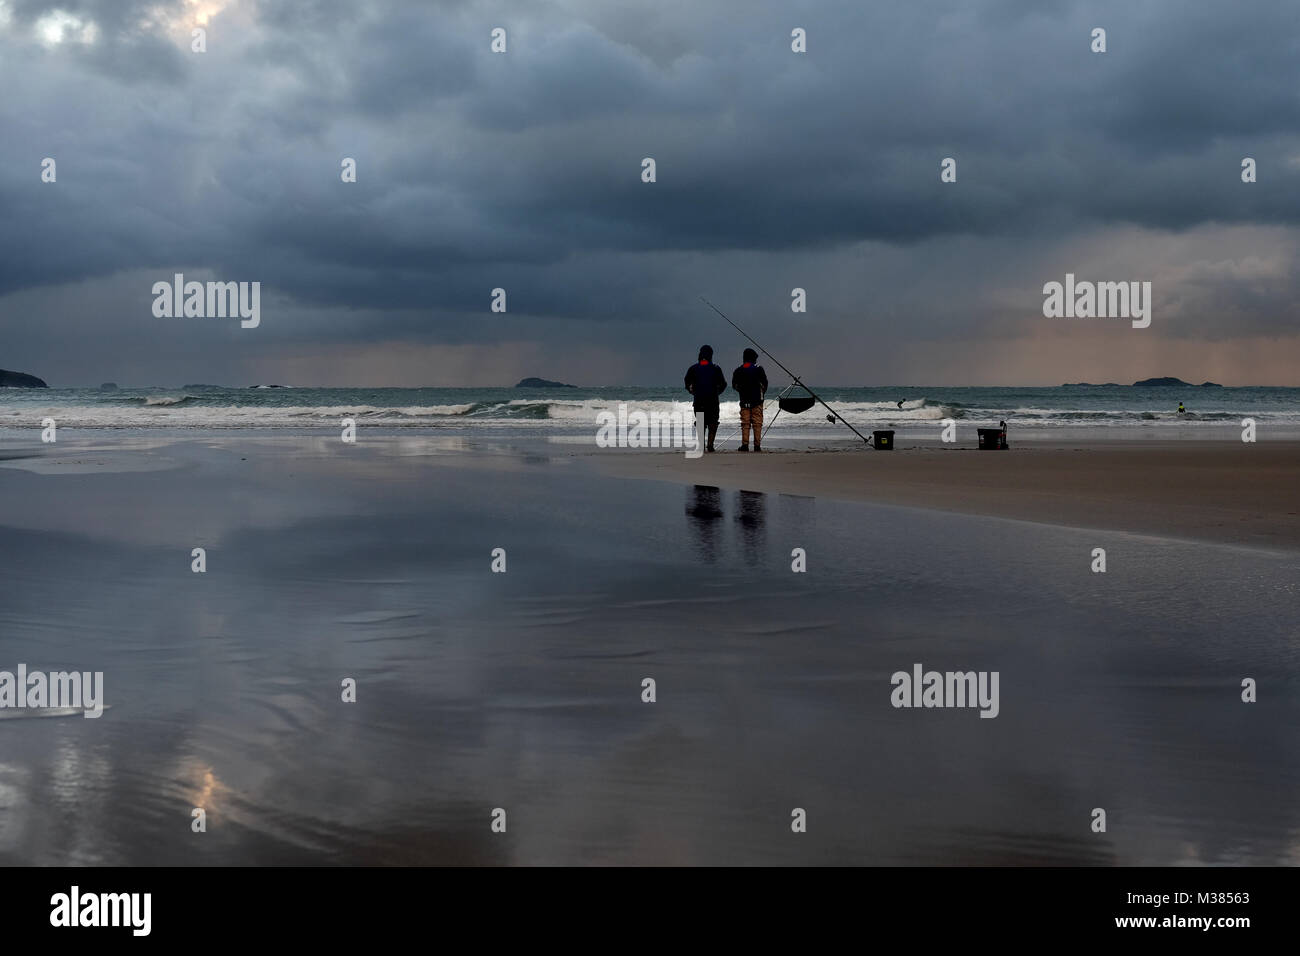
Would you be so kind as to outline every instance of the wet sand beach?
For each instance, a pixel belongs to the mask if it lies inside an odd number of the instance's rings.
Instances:
[[[1251,525],[1268,547],[1134,533],[1131,528],[1089,530],[945,510],[944,480],[992,500],[998,483],[1022,481],[1020,495],[1046,516],[1056,481],[1061,499],[1086,498],[1089,451],[837,453],[705,458],[685,481],[673,456],[597,456],[541,441],[529,445],[416,435],[358,441],[277,435],[70,437],[55,449],[9,447],[0,466],[0,666],[103,671],[107,708],[101,718],[14,716],[0,721],[0,864],[1199,864],[1300,863],[1300,649],[1295,632],[1300,558],[1275,544],[1294,533],[1285,519]],[[893,707],[891,675],[914,667],[1000,673],[999,712]],[[934,463],[927,508],[847,499],[857,483],[899,487]],[[1106,494],[1135,513],[1152,510],[1161,481],[1134,464]],[[1279,449],[1259,447],[1267,466],[1241,481],[1273,512],[1289,465]],[[1242,677],[1258,681],[1259,703],[1241,702]],[[1094,547],[1107,549],[1108,573],[1089,571]],[[1224,471],[1217,498],[1231,508],[1234,485]],[[207,833],[191,832],[193,808],[207,810]],[[1108,810],[1107,833],[1090,830],[1095,807]],[[206,548],[206,572],[191,571],[192,548]],[[343,679],[356,679],[356,703],[341,701]],[[807,812],[807,833],[791,832],[794,810]],[[506,833],[491,830],[494,809],[507,811]],[[495,549],[505,550],[506,573],[492,572]],[[806,571],[792,571],[793,550],[805,552]]]

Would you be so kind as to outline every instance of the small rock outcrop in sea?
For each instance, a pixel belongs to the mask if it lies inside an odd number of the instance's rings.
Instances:
[[[113,391],[118,390],[119,386],[113,382],[106,382],[101,384],[98,390],[105,391]]]
[[[1207,381],[1202,383],[1199,387],[1224,387],[1219,383],[1215,383]]]
[[[577,388],[575,386],[563,383],[532,377],[521,379],[521,381],[514,387],[519,388]]]
[[[1159,377],[1138,381],[1132,384],[1135,386],[1148,386],[1152,387],[1167,386],[1178,386],[1193,387],[1191,384],[1175,377]]]
[[[0,369],[0,387],[48,388],[47,383],[38,377],[23,373]]]

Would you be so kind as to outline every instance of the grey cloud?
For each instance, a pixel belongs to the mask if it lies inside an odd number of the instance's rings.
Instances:
[[[0,329],[13,347],[46,348],[13,303],[37,310],[70,341],[90,318],[51,289],[204,267],[220,277],[260,279],[282,308],[261,334],[282,344],[408,337],[422,341],[493,342],[494,326],[465,320],[485,309],[490,288],[503,285],[541,339],[579,334],[560,320],[581,320],[609,347],[635,349],[637,336],[687,329],[697,292],[720,287],[740,306],[761,310],[815,281],[823,333],[852,339],[866,313],[895,318],[879,333],[902,343],[973,333],[1007,317],[1006,301],[1033,312],[1047,259],[1068,263],[1086,237],[1160,236],[1234,228],[1295,230],[1300,214],[1299,123],[1290,5],[1266,0],[1194,11],[1179,3],[1024,3],[907,5],[687,3],[241,3],[215,15],[207,54],[198,55],[146,24],[153,3],[19,1],[0,35],[0,80],[16,94],[1,104],[0,179]],[[1180,335],[1220,336],[1290,329],[1296,243],[1285,241],[1278,275],[1170,267],[1163,251],[1134,251],[1133,268],[1164,269]],[[100,43],[43,49],[30,28],[56,6],[100,26]],[[39,160],[49,154],[60,163],[57,185],[39,183]],[[1260,162],[1259,183],[1241,184],[1238,164],[1248,154]],[[510,53],[488,52],[490,28],[510,30]],[[1109,53],[1088,52],[1088,30],[1108,28]],[[889,269],[860,264],[862,249],[888,250]],[[791,27],[808,29],[809,54],[789,52]],[[358,159],[359,183],[339,183],[341,157]],[[958,158],[958,184],[938,182],[942,157]],[[641,157],[656,158],[659,182],[640,183]],[[1268,250],[1225,250],[1208,262],[1233,262]],[[237,362],[230,343],[214,339],[211,352]]]

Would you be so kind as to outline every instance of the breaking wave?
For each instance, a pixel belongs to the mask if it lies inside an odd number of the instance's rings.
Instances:
[[[620,405],[651,415],[690,415],[690,398],[679,389],[626,387],[556,390],[523,396],[508,388],[327,388],[266,389],[189,386],[180,390],[162,388],[7,390],[0,406],[0,426],[36,428],[45,416],[71,427],[213,429],[338,427],[343,417],[386,428],[531,428],[582,433],[597,427],[601,413],[619,414]],[[948,418],[970,425],[996,425],[999,420],[1042,428],[1098,427],[1147,428],[1214,426],[1240,420],[1245,415],[1281,423],[1300,423],[1300,389],[1218,389],[1211,395],[1196,394],[1196,406],[1180,416],[1175,405],[1143,389],[1051,389],[952,388],[941,400],[907,396],[903,388],[819,388],[819,394],[844,420],[861,429],[929,428]],[[767,395],[767,422],[779,418],[778,427],[811,432],[843,427],[827,421],[827,411],[818,405],[800,414],[777,410],[778,388]],[[738,421],[739,406],[730,390],[722,396],[721,412],[724,422]]]

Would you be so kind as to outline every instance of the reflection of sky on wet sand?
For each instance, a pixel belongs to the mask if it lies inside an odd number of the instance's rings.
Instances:
[[[289,455],[264,441],[168,448],[184,468],[124,475],[0,475],[0,665],[103,670],[110,711],[101,719],[0,720],[0,863],[465,863],[618,862],[1293,863],[1297,861],[1297,652],[1287,603],[1296,560],[1091,531],[1083,548],[1073,533],[1030,525],[725,490],[603,479],[534,454],[473,469],[468,455],[378,454],[364,447]],[[1002,716],[890,708],[889,674],[919,661],[939,669],[999,669]],[[1094,577],[1079,556],[1097,545],[1133,570]],[[208,574],[189,573],[189,550],[197,534],[208,535]],[[1261,703],[1239,703],[1240,675],[1260,680]],[[1108,808],[1109,833],[1088,831],[1092,807]],[[790,810],[808,809],[809,833],[789,833]],[[489,573],[493,547],[508,549],[508,574]],[[339,702],[342,677],[358,680],[357,704]],[[790,572],[791,548],[808,550],[808,574]],[[507,808],[508,834],[491,834],[490,811]],[[208,809],[208,833],[191,833],[192,807]],[[640,702],[642,677],[657,679],[658,703]]]

